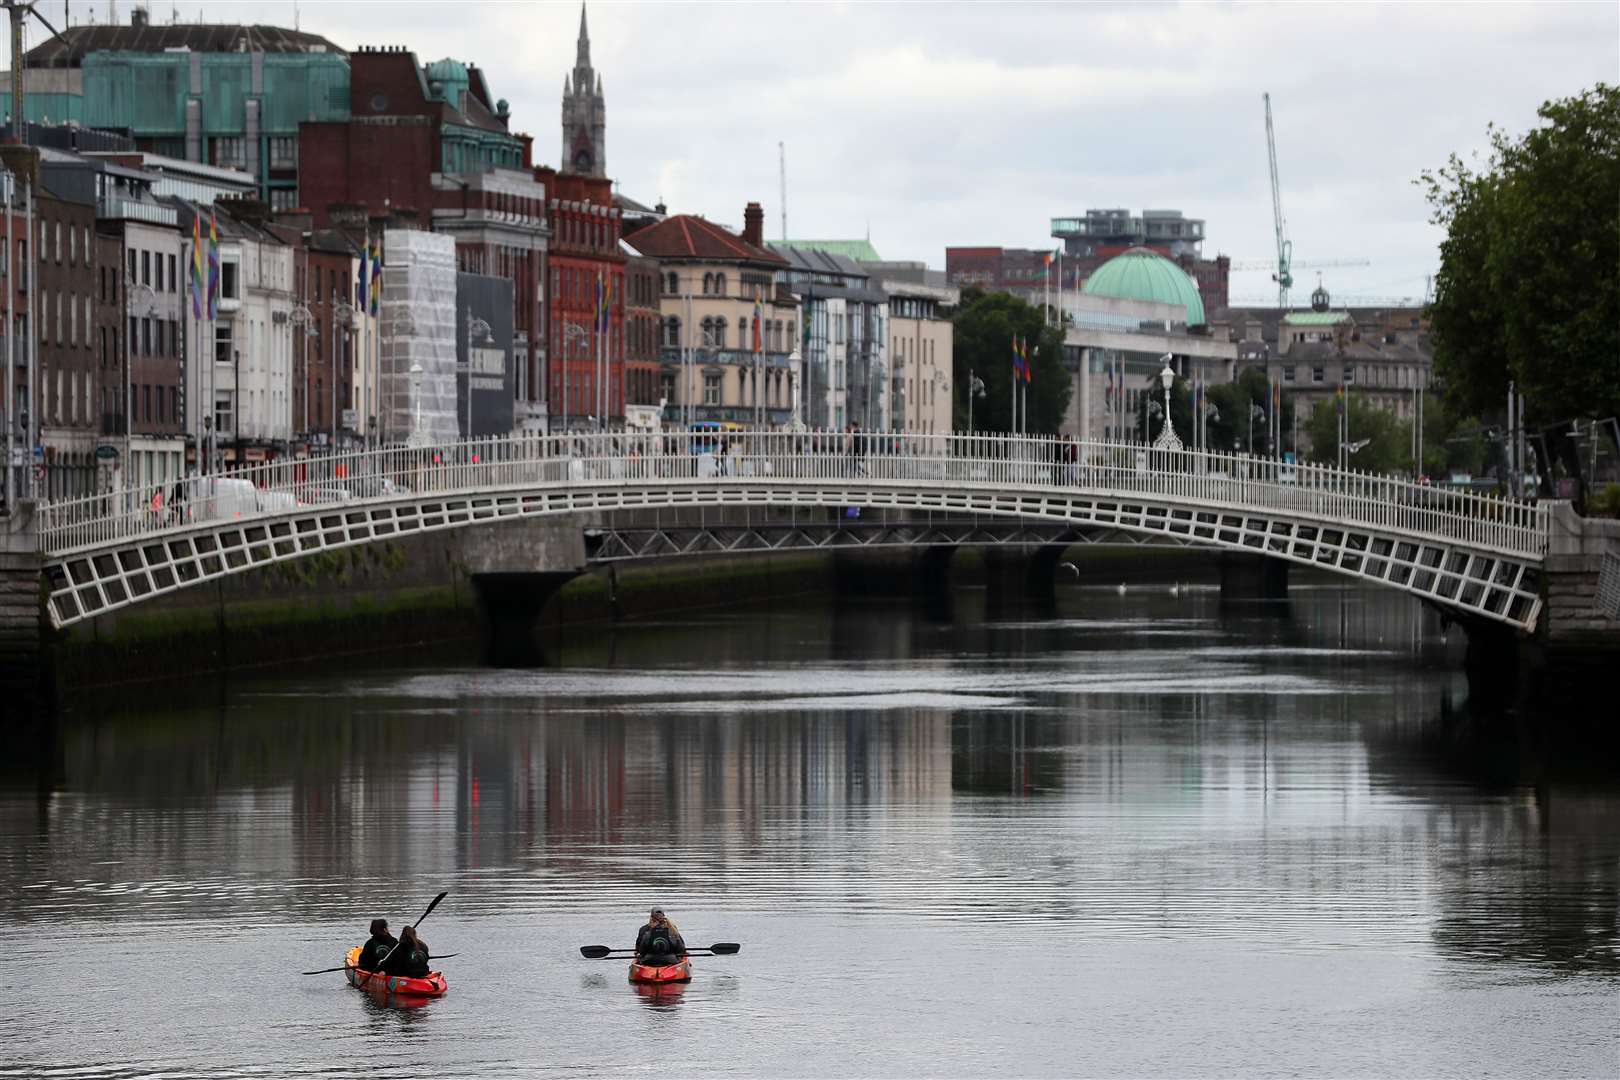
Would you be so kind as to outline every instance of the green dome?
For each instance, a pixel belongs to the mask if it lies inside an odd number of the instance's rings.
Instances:
[[[1196,283],[1174,262],[1146,248],[1133,248],[1103,263],[1086,281],[1082,291],[1087,294],[1119,299],[1127,299],[1179,305],[1186,309],[1186,326],[1198,326],[1206,322],[1203,304]]]
[[[430,95],[447,102],[457,109],[461,108],[461,95],[469,88],[469,75],[465,64],[452,58],[446,58],[427,64],[426,75],[430,85]],[[436,89],[432,86],[435,82],[440,86]]]

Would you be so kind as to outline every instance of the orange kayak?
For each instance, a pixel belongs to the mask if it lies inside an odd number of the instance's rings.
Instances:
[[[350,984],[370,992],[396,998],[430,998],[444,995],[447,990],[447,983],[442,973],[435,971],[422,978],[384,975],[380,973],[370,974],[356,966],[361,947],[356,947],[348,951],[345,958],[345,976]]]
[[[681,958],[677,963],[666,965],[650,965],[633,962],[629,965],[629,981],[633,983],[651,984],[680,983],[689,982],[692,977],[692,968],[689,958]]]

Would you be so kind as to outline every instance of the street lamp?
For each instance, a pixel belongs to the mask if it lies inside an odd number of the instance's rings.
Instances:
[[[1253,452],[1252,436],[1253,432],[1253,423],[1256,418],[1264,420],[1266,416],[1265,410],[1259,405],[1251,400],[1249,403],[1247,452],[1252,456]]]
[[[125,359],[124,368],[126,397],[125,406],[126,447],[124,466],[125,487],[134,487],[133,466],[133,385],[132,379],[133,334],[133,295],[138,293],[144,295],[145,301],[142,312],[149,317],[155,304],[156,296],[154,289],[149,285],[137,282],[133,275],[126,274],[125,283]]]
[[[318,333],[314,325],[314,314],[306,304],[299,302],[289,313],[289,321],[292,325],[301,329],[303,339],[301,348],[303,412],[303,430],[307,439],[310,433],[310,405],[308,359],[308,341]]]
[[[1164,425],[1158,438],[1153,444],[1155,449],[1178,451],[1182,449],[1181,441],[1174,431],[1170,405],[1170,393],[1175,377],[1174,372],[1170,364],[1171,355],[1167,353],[1163,358],[1164,368],[1158,375],[1164,390]]]
[[[569,430],[569,372],[568,343],[573,342],[588,345],[589,334],[582,325],[566,321],[563,325],[563,354],[562,389],[563,405],[562,412],[564,433]]]
[[[970,434],[974,431],[973,416],[973,404],[975,398],[985,398],[987,394],[985,383],[970,368],[967,389],[968,419],[968,430]]]
[[[419,361],[413,361],[409,371],[409,375],[414,403],[414,418],[413,429],[407,440],[407,445],[412,448],[421,449],[431,444],[431,440],[423,429],[421,415],[421,389],[424,370]]]
[[[338,326],[341,319],[345,325],[345,329],[352,329],[356,307],[346,301],[337,299],[337,293],[334,289],[329,305],[331,316],[331,345],[332,409],[329,453],[337,453],[338,416],[337,395]],[[240,426],[240,421],[238,417],[238,431]]]

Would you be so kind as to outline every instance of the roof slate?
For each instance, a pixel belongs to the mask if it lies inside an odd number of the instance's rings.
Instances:
[[[700,217],[682,214],[670,217],[641,229],[631,235],[626,242],[642,254],[664,259],[704,259],[752,262],[776,266],[787,266],[786,260],[770,250],[753,246],[734,234]]]

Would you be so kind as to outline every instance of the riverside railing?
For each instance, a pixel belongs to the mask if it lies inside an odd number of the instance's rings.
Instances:
[[[43,503],[38,510],[40,549],[48,554],[80,550],[199,524],[290,513],[300,509],[538,488],[638,488],[694,484],[745,484],[764,493],[773,488],[834,484],[847,487],[995,491],[1022,498],[1042,494],[1139,496],[1217,511],[1271,510],[1320,523],[1369,526],[1413,536],[1464,542],[1508,554],[1540,558],[1547,547],[1548,509],[1530,501],[1436,488],[1382,475],[1238,454],[1161,450],[1137,443],[1076,442],[1057,438],[988,434],[956,435],[782,431],[630,434],[513,435],[424,448],[403,447],[270,462],[133,489]]]

